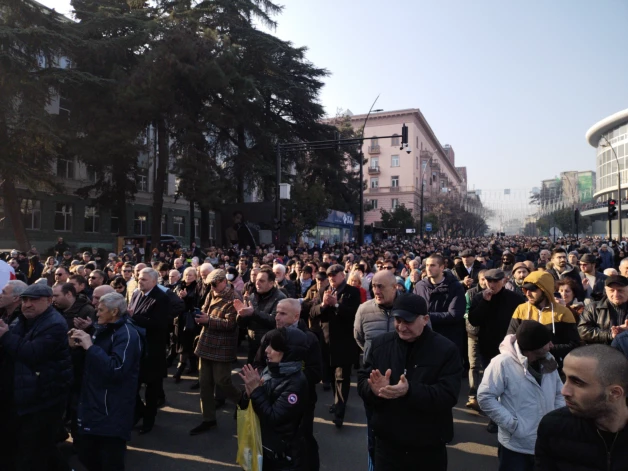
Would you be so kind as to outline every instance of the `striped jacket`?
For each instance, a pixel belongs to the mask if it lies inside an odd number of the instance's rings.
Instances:
[[[203,359],[221,362],[231,362],[235,360],[237,356],[238,328],[236,322],[237,312],[233,303],[235,299],[241,299],[240,297],[230,285],[219,295],[212,293],[207,299],[204,308],[204,312],[209,315],[209,323],[203,327],[195,353],[198,357]]]

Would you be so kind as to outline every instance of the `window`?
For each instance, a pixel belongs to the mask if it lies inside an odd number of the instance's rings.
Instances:
[[[176,236],[182,237],[185,235],[184,226],[184,217],[182,216],[174,216],[173,219],[173,234]]]
[[[378,179],[377,177],[370,179],[370,188],[378,188],[379,184]]]
[[[416,169],[419,169],[419,157],[417,156],[415,157],[416,163]]]
[[[161,220],[161,232],[162,234],[166,234],[168,233],[167,228],[167,215],[163,214],[162,213]]]
[[[378,168],[379,166],[379,159],[378,157],[374,157],[370,159],[370,167],[373,168]]]
[[[417,135],[416,138],[416,144],[415,148],[418,149],[419,147],[419,139]]]
[[[375,135],[371,140],[371,147],[373,147],[374,148],[379,146],[379,142],[377,137]]]
[[[20,209],[22,217],[23,222],[25,229],[32,230],[41,230],[41,214],[40,201],[36,200],[26,199],[20,200]]]
[[[111,214],[110,230],[112,234],[118,234],[119,232],[119,216],[117,211],[113,210]]]
[[[393,198],[392,201],[392,205],[391,203],[392,209],[396,209],[399,205],[399,199],[397,198]]]
[[[200,222],[199,218],[194,218],[194,236],[195,238],[199,238],[200,236]]]
[[[63,203],[56,203],[55,219],[54,228],[55,231],[72,231],[72,205]]]
[[[371,209],[375,210],[378,209],[378,200],[376,199],[372,200],[371,201]]]
[[[96,233],[100,232],[100,219],[98,209],[94,206],[85,206],[85,224],[84,228],[85,232],[90,233]]]
[[[57,176],[62,178],[69,179],[74,179],[74,161],[72,160],[58,158],[57,161]]]
[[[95,183],[97,180],[97,173],[94,166],[90,165],[87,165],[86,167],[87,179],[90,183],[91,182]]]
[[[147,212],[135,212],[134,223],[134,233],[138,235],[146,235],[147,225]]]
[[[391,167],[399,167],[399,155],[392,155],[391,158]]]
[[[394,134],[392,138],[391,139],[391,146],[400,146],[400,139],[398,135]]]
[[[392,176],[391,179],[391,187],[399,187],[399,177],[397,176]]]
[[[136,179],[137,191],[146,192],[148,192],[148,169],[143,168],[139,168],[136,175]]]
[[[59,100],[59,117],[65,119],[65,120],[69,120],[70,116],[70,101],[66,98],[60,95]]]

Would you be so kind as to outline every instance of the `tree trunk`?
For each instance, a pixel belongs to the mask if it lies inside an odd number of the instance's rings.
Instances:
[[[24,227],[23,220],[21,216],[20,206],[14,182],[11,178],[6,178],[3,183],[5,203],[5,207],[12,227],[14,232],[14,236],[17,244],[17,248],[21,251],[27,252],[30,248],[28,236]]]
[[[200,211],[200,220],[201,218],[200,225],[201,226],[200,233],[200,240],[201,248],[206,248],[210,247],[209,219],[209,210],[201,206]]]
[[[159,249],[161,234],[161,219],[163,207],[165,182],[169,160],[169,142],[166,124],[164,119],[161,118],[157,120],[157,142],[158,154],[156,162],[156,167],[154,171],[155,176],[153,190],[153,204],[151,213],[152,217],[151,224],[151,251],[155,248]],[[146,260],[151,260],[150,254],[146,254]]]
[[[195,212],[194,214],[195,205],[194,201],[190,199],[189,205],[189,209],[190,217],[189,215],[190,222],[189,226],[190,228],[190,247],[192,246],[192,242],[195,242],[196,237],[195,236],[195,227],[194,220]]]

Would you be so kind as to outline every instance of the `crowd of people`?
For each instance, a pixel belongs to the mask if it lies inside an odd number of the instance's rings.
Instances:
[[[319,452],[313,429],[317,393],[334,394],[329,411],[337,428],[342,429],[351,390],[351,374],[357,369],[357,392],[363,403],[367,427],[365,462],[375,471],[420,469],[447,470],[447,445],[454,437],[453,413],[466,373],[469,379],[467,407],[489,417],[488,432],[497,433],[499,470],[623,470],[628,462],[628,262],[624,245],[596,238],[551,240],[546,238],[489,236],[471,239],[387,240],[364,246],[350,243],[319,247],[274,246],[213,248],[160,247],[145,255],[138,247],[120,254],[89,251],[74,253],[61,239],[43,265],[38,254],[15,251],[3,254],[12,274],[0,293],[0,448],[4,470],[68,470],[57,444],[70,436],[79,458],[88,470],[124,470],[125,449],[135,427],[141,435],[151,433],[165,399],[163,381],[176,364],[170,380],[181,385],[185,374],[197,378],[188,387],[199,390],[202,421],[188,432],[197,436],[218,427],[216,411],[228,400],[240,411],[251,406],[260,419],[264,470],[319,470]],[[232,373],[239,349],[245,349],[247,358],[235,382]]]

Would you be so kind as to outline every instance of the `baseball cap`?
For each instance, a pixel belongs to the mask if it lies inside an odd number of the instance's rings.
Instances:
[[[29,286],[20,296],[22,298],[31,298],[38,299],[44,297],[52,297],[53,293],[52,289],[48,286],[43,284],[36,283]]]
[[[412,322],[420,315],[427,315],[428,313],[427,303],[421,296],[411,293],[398,294],[393,303],[392,310],[392,315],[402,319],[407,322]]]
[[[605,286],[609,286],[613,284],[617,284],[624,287],[628,285],[628,278],[625,277],[620,275],[612,275],[608,277],[607,277],[605,281]]]

